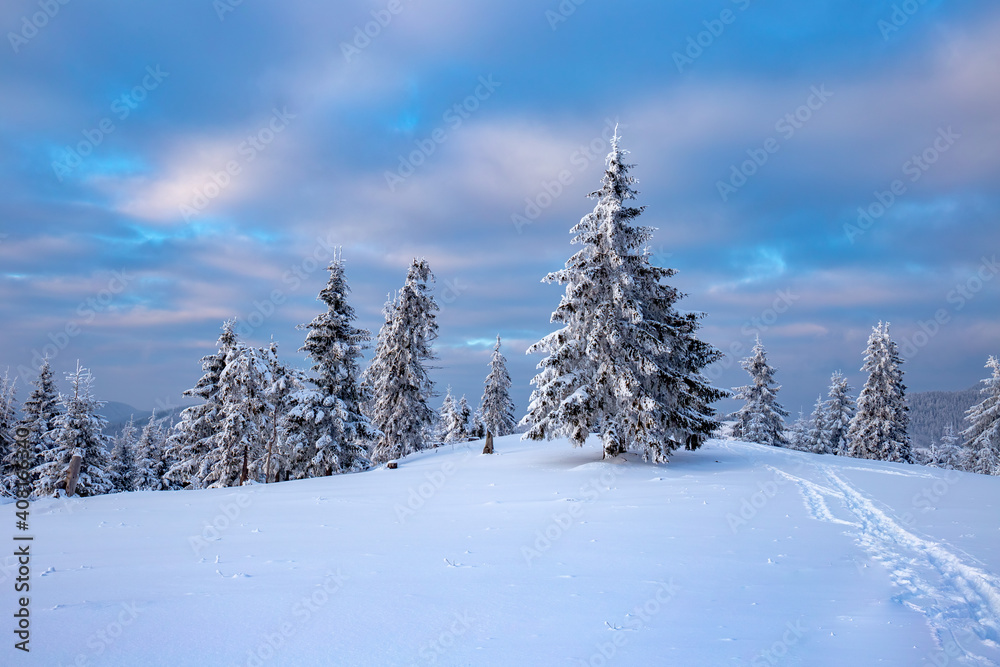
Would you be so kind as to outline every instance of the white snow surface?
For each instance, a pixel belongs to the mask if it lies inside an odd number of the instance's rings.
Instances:
[[[537,444],[510,436],[496,439],[496,455],[481,455],[482,442],[421,452],[401,460],[399,468],[236,489],[127,493],[84,499],[48,499],[32,503],[31,653],[5,646],[3,664],[64,665],[903,665],[988,665],[1000,662],[1000,478],[908,465],[818,455],[734,441],[712,440],[696,452],[676,452],[666,465],[645,464],[633,455],[605,463],[595,437],[578,449],[561,440]],[[2,560],[6,607],[14,606],[12,557]],[[14,506],[3,506],[8,525],[14,526]]]

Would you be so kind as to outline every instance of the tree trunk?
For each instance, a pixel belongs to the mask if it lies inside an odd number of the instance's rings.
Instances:
[[[273,420],[273,428],[272,437],[269,442],[265,466],[265,484],[270,483],[271,471],[271,461],[272,449],[277,437],[277,414],[276,411]]]
[[[239,485],[242,486],[247,479],[248,471],[248,448],[246,445],[244,448],[243,457],[242,468]]]
[[[66,486],[66,495],[70,496],[74,495],[78,481],[82,463],[82,458],[79,454],[74,454],[71,459],[67,475]]]
[[[483,454],[494,454],[493,436],[491,432],[487,430],[486,436],[486,440],[485,445],[483,450]]]

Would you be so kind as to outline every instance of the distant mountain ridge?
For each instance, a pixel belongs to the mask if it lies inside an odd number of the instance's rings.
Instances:
[[[108,421],[107,434],[117,435],[132,418],[135,427],[140,428],[146,423],[153,412],[152,410],[141,410],[123,402],[107,401],[99,413]],[[179,413],[188,406],[179,406],[164,410],[157,408],[156,413],[158,419],[169,418],[168,424],[172,425],[179,420]]]

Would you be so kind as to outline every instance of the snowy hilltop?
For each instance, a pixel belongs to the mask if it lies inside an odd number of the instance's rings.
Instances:
[[[598,437],[575,449],[564,440],[534,444],[509,436],[496,439],[497,455],[482,455],[476,442],[420,452],[402,459],[399,468],[233,489],[129,493],[82,499],[42,499],[32,509],[39,535],[60,536],[36,556],[37,579],[32,611],[38,634],[48,639],[32,646],[31,664],[150,665],[563,665],[982,665],[1000,661],[1000,536],[996,529],[998,478],[896,463],[826,456],[730,440],[709,440],[698,452],[678,451],[668,465],[644,463],[635,454],[604,461]],[[8,585],[17,572],[10,556],[2,564]]]

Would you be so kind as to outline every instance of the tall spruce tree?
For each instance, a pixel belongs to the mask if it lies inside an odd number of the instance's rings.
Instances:
[[[640,451],[646,459],[661,462],[677,447],[695,448],[718,427],[711,404],[726,394],[710,386],[700,371],[721,354],[695,336],[701,315],[678,313],[676,303],[684,295],[662,282],[676,271],[651,265],[647,244],[655,229],[633,224],[645,208],[628,205],[637,195],[632,177],[616,132],[600,189],[589,196],[598,200],[594,210],[572,228],[573,241],[583,247],[567,261],[565,268],[547,275],[542,282],[565,284],[565,294],[550,320],[563,326],[527,349],[546,354],[532,383],[535,387],[523,423],[529,428],[523,437],[537,440],[565,436],[575,445],[582,445],[592,430],[600,433],[605,459],[632,450]]]
[[[302,395],[316,390],[309,387],[305,372],[282,363],[278,358],[276,342],[272,342],[264,353],[266,362],[270,369],[271,383],[267,393],[272,409],[266,452],[261,473],[265,482],[305,478],[313,472],[313,460],[317,455],[317,448],[300,436],[303,430],[308,431],[312,424],[309,417],[302,418],[301,407],[312,404]],[[322,417],[317,413],[307,413],[315,417]],[[308,422],[303,429],[303,421]]]
[[[53,447],[44,452],[42,461],[35,470],[37,477],[36,493],[40,496],[54,496],[58,489],[64,489],[73,455],[81,456],[81,466],[75,494],[84,497],[108,493],[114,491],[114,481],[109,470],[108,448],[110,439],[104,432],[108,422],[98,412],[104,404],[93,396],[93,377],[88,369],[82,367],[78,361],[76,371],[66,374],[72,391],[61,396],[62,412],[53,420]]]
[[[154,411],[141,431],[135,447],[134,466],[132,481],[133,490],[139,491],[160,490],[162,486],[161,478],[166,471],[163,449],[165,445],[164,419],[158,420]]]
[[[170,466],[164,476],[164,483],[167,488],[202,488],[207,471],[205,466],[207,453],[215,447],[221,421],[220,411],[219,382],[229,354],[238,341],[235,331],[235,320],[231,319],[223,323],[223,330],[217,342],[217,351],[201,359],[203,375],[193,388],[185,391],[183,395],[202,399],[202,403],[184,409],[181,413],[181,419],[175,426],[167,441],[164,455]]]
[[[929,454],[929,460],[925,464],[944,469],[963,470],[967,462],[966,455],[967,450],[962,446],[961,439],[954,425],[949,424],[944,427],[942,435],[937,443],[932,443]]]
[[[44,452],[54,447],[53,432],[56,417],[60,414],[61,408],[48,357],[40,367],[38,376],[33,382],[34,388],[22,406],[22,414],[17,426],[25,428],[29,431],[28,440],[30,451],[29,468],[34,469],[42,462]],[[19,464],[16,451],[11,451],[3,462],[3,476],[2,481],[5,489],[11,492],[17,487],[16,471]],[[32,487],[37,488],[37,481],[33,481]]]
[[[201,482],[206,487],[211,488],[239,486],[246,481],[263,481],[267,441],[271,434],[270,421],[274,413],[269,393],[272,382],[271,369],[266,352],[238,341],[228,352],[218,384],[219,414],[221,420],[217,437],[213,440],[214,446],[205,455],[203,466],[207,472]]]
[[[964,469],[970,472],[992,475],[1000,475],[1000,360],[994,356],[989,356],[986,367],[992,369],[991,377],[983,380],[982,392],[984,396],[982,401],[968,410],[966,414],[967,428],[962,432],[966,442],[967,455]]]
[[[343,261],[339,253],[328,268],[330,275],[326,286],[319,294],[318,298],[327,309],[301,328],[308,331],[302,350],[311,358],[314,376],[309,381],[314,387],[296,392],[293,397],[293,406],[290,418],[289,446],[301,456],[309,459],[303,472],[308,476],[321,476],[363,469],[369,465],[366,451],[379,434],[361,410],[368,398],[360,380],[359,361],[371,338],[370,332],[354,326],[355,311],[348,301],[350,289],[346,280]]]
[[[849,444],[848,455],[852,457],[912,463],[911,445],[908,433],[908,408],[905,401],[905,387],[900,366],[902,362],[896,343],[890,338],[889,323],[880,322],[871,333],[862,370],[870,373],[857,400],[857,411],[851,422],[848,433]]]
[[[438,328],[435,312],[439,309],[430,292],[429,284],[434,278],[426,259],[414,259],[407,273],[406,281],[393,302],[385,304],[385,322],[379,332],[373,360],[364,375],[364,383],[371,396],[368,406],[368,415],[372,424],[381,434],[373,445],[370,459],[374,464],[381,464],[424,448],[426,435],[435,418],[434,411],[427,405],[434,389],[424,364],[434,358],[431,345],[437,336]]]
[[[8,370],[0,379],[0,492],[14,495],[17,484],[16,474],[19,466],[20,457],[15,442],[16,416],[16,378],[11,378]]]
[[[805,449],[813,453],[824,454],[831,452],[829,428],[826,422],[824,404],[822,396],[818,396],[812,413],[810,419],[810,427],[807,433],[805,443]]]
[[[136,490],[134,483],[136,472],[135,450],[138,434],[132,415],[122,429],[113,439],[113,447],[110,457],[110,474],[116,491],[123,492],[130,492]]]
[[[832,454],[846,455],[848,451],[848,433],[851,421],[855,413],[856,407],[855,399],[851,395],[852,388],[840,371],[835,371],[831,377],[827,400],[824,405],[824,420],[828,435],[829,446]]]
[[[456,401],[452,394],[451,386],[449,385],[446,390],[446,394],[441,406],[438,411],[437,418],[439,427],[438,432],[440,438],[440,442],[448,444],[456,441],[460,439],[458,431],[460,431],[458,409]]]
[[[516,420],[514,416],[514,405],[509,393],[511,379],[506,368],[506,359],[500,352],[501,340],[498,334],[491,359],[488,365],[490,369],[485,381],[478,414],[484,428],[495,436],[502,436],[512,434],[516,425]]]
[[[8,369],[0,379],[0,438],[4,443],[12,445],[14,440],[14,428],[17,417],[16,396],[16,377],[11,378]],[[10,452],[3,450],[0,454],[0,460]]]
[[[806,417],[801,409],[798,416],[786,430],[786,438],[788,448],[801,451],[809,451],[808,438],[811,427],[811,420]]]
[[[741,366],[750,374],[751,384],[734,389],[735,397],[744,400],[745,404],[736,414],[736,422],[733,428],[733,438],[769,445],[782,446],[788,444],[784,434],[785,429],[783,417],[789,414],[777,401],[777,393],[781,388],[774,380],[775,369],[768,364],[765,349],[758,336],[750,357],[741,360]]]

